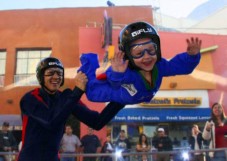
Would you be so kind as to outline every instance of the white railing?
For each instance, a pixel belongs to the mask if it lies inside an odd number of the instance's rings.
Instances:
[[[112,157],[113,159],[113,161],[125,161],[123,157],[125,157],[125,156],[129,158],[129,161],[139,161],[139,159],[138,158],[143,155],[145,155],[149,156],[149,160],[147,161],[156,161],[156,157],[154,157],[158,154],[169,154],[174,157],[172,157],[172,161],[190,161],[190,154],[201,152],[200,153],[204,154],[204,161],[206,161],[205,159],[206,155],[210,152],[224,151],[225,153],[226,158],[227,156],[227,148],[211,149],[194,150],[190,150],[182,148],[183,149],[180,149],[172,151],[166,151],[160,152],[152,150],[153,151],[147,152],[138,152],[120,153],[120,154],[116,152],[110,153],[91,153],[87,154],[83,153],[60,153],[60,157],[73,157],[77,158],[82,161],[81,158],[82,157],[94,157],[98,158],[103,157]],[[7,161],[15,161],[16,157],[19,153],[20,152],[0,152],[0,157],[5,157],[11,159]],[[185,157],[185,159],[183,153],[187,153],[187,154],[189,157],[189,158]]]

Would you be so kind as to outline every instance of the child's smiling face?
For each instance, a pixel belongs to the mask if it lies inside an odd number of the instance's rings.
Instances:
[[[145,71],[150,71],[152,70],[154,66],[157,61],[157,55],[156,53],[157,49],[156,45],[153,42],[152,43],[150,38],[141,38],[143,39],[139,39],[133,42],[132,42],[131,46],[130,53],[133,58],[133,60],[136,66]]]

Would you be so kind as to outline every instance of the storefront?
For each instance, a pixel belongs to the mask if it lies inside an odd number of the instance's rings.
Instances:
[[[198,124],[202,132],[204,124],[210,117],[211,111],[208,102],[208,95],[206,90],[188,90],[186,91],[160,91],[152,101],[148,103],[127,106],[118,113],[112,120],[110,125],[112,130],[113,141],[117,138],[120,129],[125,129],[129,138],[130,138],[133,144],[137,143],[139,134],[143,132],[151,139],[156,133],[156,127],[160,126],[164,127],[168,135],[173,139],[176,137],[180,142],[183,137],[188,137],[191,133],[191,128],[193,124]]]

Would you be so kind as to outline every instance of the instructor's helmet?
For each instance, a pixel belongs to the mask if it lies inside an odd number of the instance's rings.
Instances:
[[[41,86],[44,86],[44,74],[45,70],[49,68],[53,68],[55,67],[59,68],[63,70],[63,77],[62,82],[60,86],[62,86],[64,83],[64,67],[62,63],[56,58],[52,57],[48,57],[43,59],[38,63],[36,70],[36,76],[38,81]]]
[[[158,62],[161,58],[161,54],[160,39],[158,34],[154,27],[150,24],[146,22],[135,22],[128,25],[121,30],[119,37],[119,43],[118,41],[119,50],[123,50],[121,51],[125,52],[125,59],[129,59],[129,63],[130,67],[134,68],[138,68],[135,64],[132,57],[130,53],[130,47],[132,42],[139,39],[144,38],[150,38],[152,42],[156,44],[157,46],[157,60]]]

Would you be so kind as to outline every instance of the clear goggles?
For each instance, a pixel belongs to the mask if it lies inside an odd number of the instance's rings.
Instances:
[[[43,76],[54,76],[55,72],[58,76],[63,76],[63,70],[61,69],[48,69],[45,71],[45,75]]]
[[[136,59],[140,58],[144,56],[146,52],[151,56],[156,56],[157,46],[158,45],[151,41],[147,41],[149,42],[145,42],[140,44],[134,44],[130,46],[130,53],[132,57],[132,58]]]

